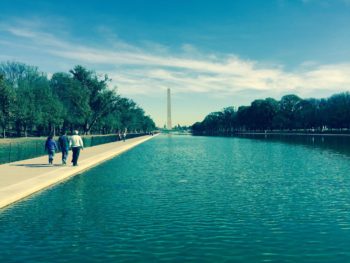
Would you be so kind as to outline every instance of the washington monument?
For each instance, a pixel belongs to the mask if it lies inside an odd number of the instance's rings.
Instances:
[[[171,111],[171,97],[170,88],[168,88],[167,91],[167,129],[170,130],[172,129]]]

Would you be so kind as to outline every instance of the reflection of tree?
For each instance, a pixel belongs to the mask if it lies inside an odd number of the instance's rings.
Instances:
[[[316,148],[326,150],[330,150],[334,152],[350,156],[350,136],[342,136],[322,135],[320,134],[318,135],[302,136],[290,134],[240,134],[239,137],[249,139],[260,140],[296,145],[302,145],[309,148]]]

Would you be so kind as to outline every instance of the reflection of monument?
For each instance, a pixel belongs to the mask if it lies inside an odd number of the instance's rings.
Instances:
[[[171,99],[170,88],[168,88],[167,91],[167,129],[170,130],[172,129],[171,111]]]

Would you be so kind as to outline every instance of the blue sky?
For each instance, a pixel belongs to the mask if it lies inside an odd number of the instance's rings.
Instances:
[[[101,73],[107,73],[113,80],[112,85],[118,87],[119,93],[133,99],[162,127],[166,121],[166,89],[171,87],[173,98],[173,123],[187,125],[203,119],[207,113],[229,106],[247,105],[254,99],[273,97],[277,99],[286,94],[294,93],[302,97],[325,97],[337,92],[346,91],[350,89],[350,0],[230,0],[224,1],[172,0],[86,1],[2,0],[0,15],[0,61],[14,60],[37,66],[49,75],[55,72],[66,71],[80,64]]]

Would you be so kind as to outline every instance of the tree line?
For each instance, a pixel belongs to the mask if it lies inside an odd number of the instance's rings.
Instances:
[[[249,106],[241,106],[237,109],[234,107],[229,107],[217,112],[213,112],[206,116],[202,122],[198,122],[192,125],[192,131],[196,134],[228,134],[236,132],[255,131],[294,131],[298,130],[311,131],[323,131],[333,129],[350,129],[350,95],[348,91],[343,93],[335,94],[328,98],[318,99],[313,98],[307,99],[303,99],[294,94],[284,96],[278,101],[272,98],[254,100]]]
[[[117,94],[116,88],[108,88],[111,80],[107,75],[98,75],[95,71],[89,70],[82,66],[77,65],[67,73],[63,72],[54,73],[50,78],[36,67],[17,62],[1,62],[0,67],[0,125],[3,137],[9,136],[40,136],[55,133],[63,130],[72,131],[76,129],[81,131],[85,134],[102,134],[115,133],[127,129],[129,133],[134,131],[143,132],[148,132],[155,129],[155,123],[133,100],[123,97]]]

